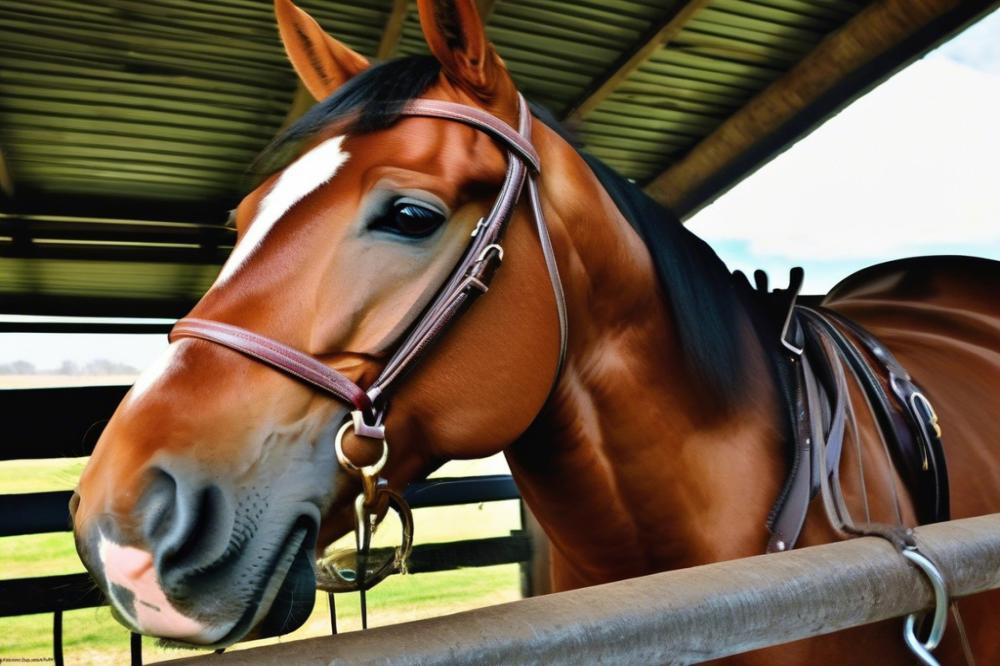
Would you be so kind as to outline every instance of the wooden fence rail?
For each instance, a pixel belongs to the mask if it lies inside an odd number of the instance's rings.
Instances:
[[[686,664],[725,656],[899,616],[932,606],[932,591],[925,578],[884,540],[863,538],[828,545],[669,572],[568,592],[554,594],[437,618],[339,635],[169,662],[173,664],[212,665],[362,664],[541,663],[550,664],[609,663]],[[1000,587],[1000,513],[921,527],[917,531],[921,548],[940,564],[954,598]]]

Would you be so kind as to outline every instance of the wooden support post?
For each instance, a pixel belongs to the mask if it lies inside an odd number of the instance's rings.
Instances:
[[[531,546],[531,556],[529,560],[520,564],[522,588],[522,595],[524,598],[552,593],[551,568],[551,545],[541,525],[522,498],[519,502],[522,532],[528,536]]]
[[[5,157],[2,149],[0,149],[0,194],[2,194],[9,198],[13,198],[14,194],[14,187],[13,178],[11,174],[10,168]]]
[[[806,128],[798,128],[794,135],[783,130],[784,125],[794,120],[825,93],[877,57],[895,47],[922,28],[951,12],[972,16],[996,3],[976,0],[964,3],[959,0],[877,0],[854,16],[841,28],[828,36],[787,73],[766,88],[699,143],[684,157],[648,182],[645,189],[652,197],[686,217],[720,194],[759,164],[764,158],[728,179],[728,185],[716,189],[707,195],[699,192],[709,180],[763,140],[781,135],[773,154],[810,130],[892,71],[880,71],[877,77],[852,94],[847,94]],[[905,48],[906,56],[896,67],[921,54]],[[928,38],[926,48],[935,42]],[[934,39],[945,36],[935,32]]]
[[[394,56],[400,40],[403,27],[407,15],[408,5],[408,0],[393,0],[393,4],[386,23],[381,40],[376,53],[376,57],[380,59],[386,59]]]
[[[547,595],[441,617],[324,638],[306,639],[203,658],[183,659],[169,664],[189,664],[278,666],[304,664],[529,663],[574,666],[584,663],[684,664],[705,661],[921,611],[934,605],[932,587],[923,574],[884,539],[871,537],[673,571],[577,590]],[[919,527],[916,531],[919,546],[939,564],[953,598],[1000,588],[1000,513]]]
[[[477,7],[481,20],[484,25],[488,24],[497,3],[497,0],[477,0]]]
[[[316,102],[312,95],[300,81],[296,88],[290,105],[285,117],[276,134],[279,134],[293,123],[314,105]]]
[[[710,0],[689,0],[688,2],[679,4],[668,17],[643,38],[641,42],[594,83],[577,101],[571,104],[563,119],[569,121],[578,121],[595,108],[615,90],[636,70],[675,37],[691,19],[694,15],[708,4]]]

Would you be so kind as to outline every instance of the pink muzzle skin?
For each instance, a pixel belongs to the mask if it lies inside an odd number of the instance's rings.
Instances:
[[[102,536],[98,551],[108,585],[109,594],[115,602],[116,608],[134,622],[136,628],[140,633],[184,640],[188,642],[212,642],[209,634],[218,632],[218,627],[212,632],[211,628],[177,611],[167,598],[157,579],[152,556],[149,552],[134,547],[115,544]],[[133,594],[133,613],[129,613],[120,601],[114,598],[113,585],[123,588]]]

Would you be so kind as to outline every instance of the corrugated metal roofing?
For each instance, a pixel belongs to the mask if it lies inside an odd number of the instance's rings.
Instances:
[[[269,0],[103,0],[3,0],[0,4],[0,166],[7,162],[15,196],[0,200],[0,311],[28,311],[175,314],[206,288],[233,240],[221,226],[227,209],[242,196],[246,166],[288,118],[297,82],[281,48]],[[488,32],[524,93],[564,117],[585,102],[594,107],[573,122],[588,149],[624,174],[641,182],[656,176],[863,8],[861,0],[694,0],[501,0],[479,1],[488,16]],[[302,0],[301,4],[333,35],[370,57],[377,54],[394,0]],[[694,11],[663,46],[655,50],[594,105],[591,95],[663,27],[685,11]],[[395,53],[425,52],[414,2],[410,1]]]
[[[742,0],[714,0],[696,14],[673,39],[621,83],[618,88],[587,115],[579,132],[592,152],[624,175],[643,182],[660,172],[768,84],[796,64],[816,44],[862,8],[864,2],[840,0],[820,4],[795,0],[761,3]]]

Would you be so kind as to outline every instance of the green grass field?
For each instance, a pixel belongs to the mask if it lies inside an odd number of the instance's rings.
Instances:
[[[516,564],[449,572],[391,577],[369,593],[369,626],[386,625],[514,600],[520,596],[520,577]],[[488,504],[417,510],[415,514],[417,543],[423,543],[505,535],[520,526],[517,502],[499,502]],[[107,607],[68,612],[64,619],[64,649],[67,665],[119,664],[128,662],[128,632],[111,617]],[[0,579],[83,572],[69,533],[53,534],[0,538]],[[54,461],[15,461],[0,463],[0,494],[67,489],[73,487],[85,461],[75,459]],[[52,623],[50,614],[0,619],[0,662],[14,658],[50,658]],[[283,637],[241,644],[238,648],[329,634],[327,595],[319,594],[313,615],[299,630]],[[483,461],[450,463],[434,476],[452,476],[503,472],[506,468],[501,457]],[[361,628],[356,594],[346,594],[336,597],[340,631],[352,631]],[[144,639],[144,655],[149,662],[188,654],[177,650],[159,648],[152,639]]]

